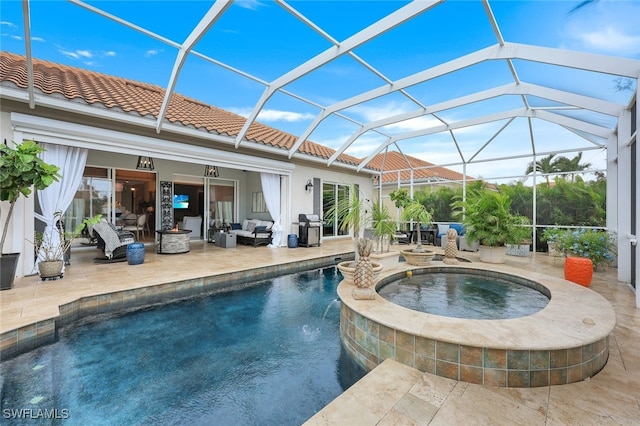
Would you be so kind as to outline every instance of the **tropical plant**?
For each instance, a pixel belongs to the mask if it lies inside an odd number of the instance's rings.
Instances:
[[[101,215],[99,214],[91,218],[86,218],[71,232],[63,232],[61,228],[55,227],[48,227],[49,231],[44,233],[36,233],[34,241],[30,241],[34,246],[37,255],[40,261],[56,261],[63,260],[65,253],[69,250],[72,245],[74,240],[79,237],[84,229],[100,222]],[[58,211],[54,213],[53,223],[58,224],[62,219],[62,212]]]
[[[389,194],[390,198],[394,203],[397,209],[403,208],[410,203],[411,199],[408,193],[408,188],[400,188],[393,191]]]
[[[513,215],[513,228],[512,232],[506,243],[519,245],[524,244],[531,244],[532,238],[532,233],[531,222],[527,217],[519,215]]]
[[[581,228],[576,230],[562,230],[555,235],[556,249],[569,256],[576,256],[588,258],[592,261],[595,270],[611,261],[615,257],[616,245],[614,237],[609,232],[590,229]]]
[[[416,228],[419,234],[421,224],[428,225],[432,222],[432,213],[421,201],[413,197],[405,206],[401,216],[403,220],[416,222]],[[422,246],[420,236],[417,237],[417,246],[411,251],[419,253],[426,252]]]
[[[325,212],[325,219],[330,222],[337,220],[339,229],[346,231],[353,230],[355,249],[354,247],[356,262],[358,259],[357,242],[361,234],[371,220],[371,213],[372,209],[370,200],[360,196],[358,189],[355,185],[351,185],[346,196],[339,197],[337,200],[329,200],[330,206]]]
[[[550,154],[535,162],[530,162],[525,172],[526,175],[532,174],[535,171],[544,174],[547,184],[550,185],[549,174],[557,171],[555,162],[553,162],[553,158],[556,154]]]
[[[394,222],[387,206],[379,202],[373,204],[371,217],[372,227],[377,240],[377,247],[376,251],[381,252],[385,251],[388,252],[389,250],[390,243],[394,237],[396,226],[395,222]],[[387,240],[386,250],[384,250],[384,240]]]
[[[569,173],[570,178],[571,182],[575,181],[577,174],[585,170],[589,169],[592,165],[591,163],[581,163],[582,156],[583,152],[579,152],[576,156],[570,159],[566,157],[560,157],[556,159],[554,163],[556,168],[558,172],[562,172]]]
[[[466,200],[458,199],[453,203],[457,216],[465,226],[467,241],[472,242],[478,241],[481,245],[490,246],[503,246],[510,241],[515,231],[516,216],[510,212],[511,201],[508,195],[481,186],[475,185],[468,190]]]
[[[21,144],[16,144],[15,149],[0,143],[0,201],[9,201],[9,210],[3,228],[0,244],[0,254],[2,253],[7,234],[9,224],[15,204],[21,195],[28,197],[32,192],[32,187],[37,190],[42,190],[61,178],[58,166],[46,163],[37,156],[45,150],[33,141],[26,141]]]

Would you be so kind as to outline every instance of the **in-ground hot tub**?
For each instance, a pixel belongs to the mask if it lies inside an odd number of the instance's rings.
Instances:
[[[548,305],[537,313],[518,318],[491,320],[453,318],[416,311],[391,303],[377,294],[375,300],[354,300],[350,293],[353,287],[343,282],[338,286],[338,294],[342,302],[341,313],[341,339],[348,353],[367,370],[371,370],[388,357],[422,371],[457,380],[493,386],[520,387],[534,387],[576,382],[592,376],[603,368],[608,358],[608,338],[615,325],[615,313],[606,299],[591,290],[557,278],[531,272],[525,276],[514,273],[512,268],[500,265],[473,264],[472,266],[432,266],[412,270],[413,274],[452,272],[476,274],[487,277],[509,278],[521,283],[528,283],[551,296]],[[384,276],[377,284],[378,288],[389,282],[406,277],[406,270]]]

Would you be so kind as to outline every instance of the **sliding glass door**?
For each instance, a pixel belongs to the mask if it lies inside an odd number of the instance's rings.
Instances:
[[[328,217],[327,213],[330,208],[338,203],[343,202],[349,198],[350,187],[346,185],[331,183],[323,183],[322,199],[323,207],[323,216],[325,220],[323,228],[323,237],[328,237],[345,235],[349,235],[349,230],[342,229],[342,223],[337,217],[330,221],[326,219]]]

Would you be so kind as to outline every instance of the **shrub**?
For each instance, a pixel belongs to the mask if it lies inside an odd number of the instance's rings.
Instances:
[[[611,260],[615,258],[616,245],[615,240],[612,235],[605,231],[581,228],[577,230],[565,230],[558,232],[554,239],[558,250],[569,256],[578,256],[591,259],[595,270],[602,265],[609,264]]]

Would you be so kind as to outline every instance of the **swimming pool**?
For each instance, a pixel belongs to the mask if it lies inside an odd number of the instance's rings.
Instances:
[[[457,272],[451,273],[442,271],[409,276],[389,283],[378,289],[378,294],[391,302],[417,311],[450,317],[474,319],[507,319],[530,315],[543,309],[549,303],[549,297],[522,281],[518,282],[500,277]]]
[[[353,371],[341,348],[339,334],[339,305],[336,301],[336,288],[341,278],[335,266],[271,279],[249,289],[193,299],[152,308],[103,317],[92,317],[60,330],[57,342],[2,363],[2,410],[45,410],[65,410],[73,424],[299,424],[313,415],[364,374],[361,370]]]

